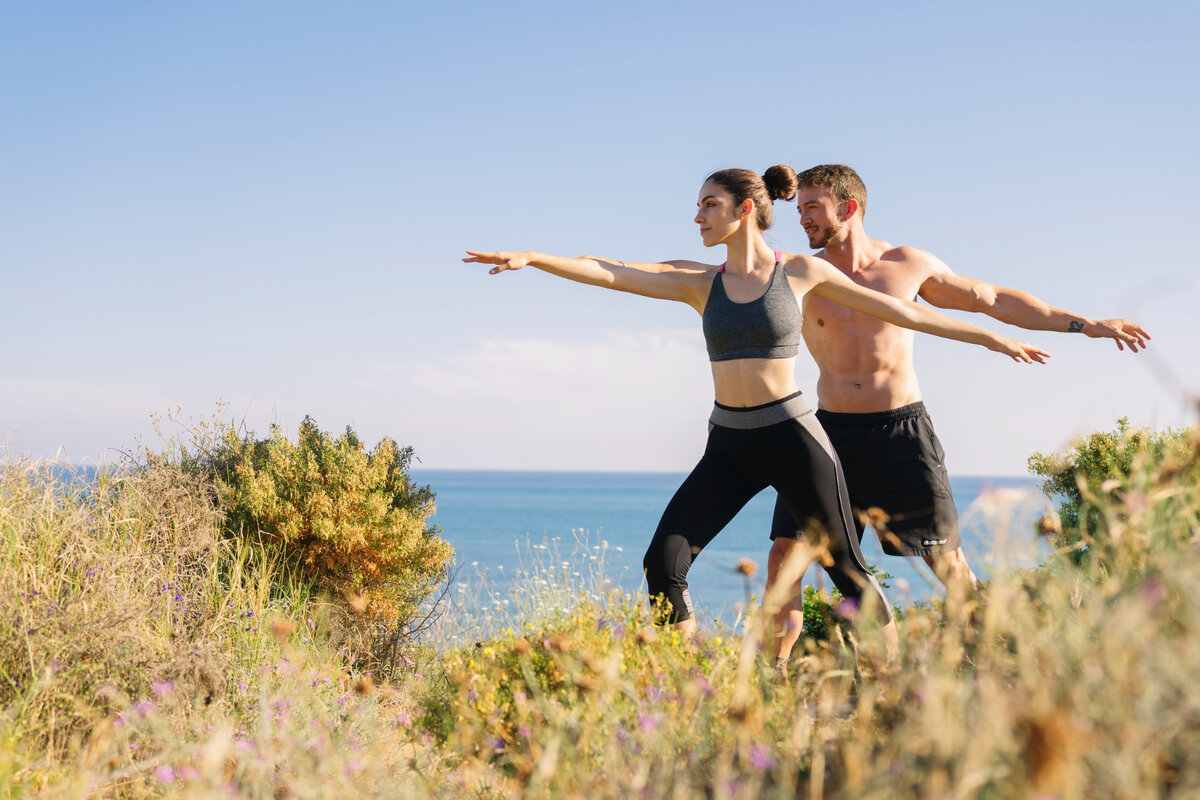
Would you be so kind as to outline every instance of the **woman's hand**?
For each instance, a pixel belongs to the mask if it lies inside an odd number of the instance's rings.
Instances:
[[[1033,363],[1046,364],[1046,359],[1051,358],[1050,354],[1026,342],[1014,340],[996,334],[994,345],[989,345],[989,349],[1009,356],[1015,361],[1026,363]]]
[[[529,264],[532,259],[531,251],[515,252],[480,252],[467,250],[468,256],[461,260],[467,263],[482,263],[495,265],[488,274],[496,274],[508,270],[517,270]]]

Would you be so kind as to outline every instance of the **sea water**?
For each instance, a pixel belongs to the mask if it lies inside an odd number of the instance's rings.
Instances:
[[[461,589],[472,584],[487,584],[493,597],[519,582],[514,576],[540,565],[575,573],[603,563],[604,576],[632,593],[645,591],[640,562],[663,510],[686,475],[682,473],[471,471],[414,469],[411,478],[435,491],[437,510],[432,520],[456,551],[454,583]],[[1033,477],[959,477],[951,480],[959,515],[964,554],[981,580],[999,571],[1032,566],[1047,553],[1033,532],[1035,522],[1048,502]],[[775,492],[769,488],[757,495],[696,559],[689,574],[690,593],[699,618],[733,622],[751,599],[762,596]],[[861,544],[865,556],[876,573],[887,573],[885,592],[891,602],[902,606],[939,596],[944,590],[921,560],[886,556],[869,528]],[[815,565],[806,575],[804,581],[831,588],[831,583]],[[759,567],[749,580],[735,568],[745,558]]]

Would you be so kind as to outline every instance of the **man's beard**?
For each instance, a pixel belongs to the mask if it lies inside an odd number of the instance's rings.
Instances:
[[[817,239],[810,237],[809,242],[810,249],[821,249],[827,246],[830,240],[841,231],[841,225],[834,223],[827,228],[816,232]]]

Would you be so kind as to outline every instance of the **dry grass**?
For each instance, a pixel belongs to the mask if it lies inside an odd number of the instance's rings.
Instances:
[[[0,780],[12,796],[479,797],[778,797],[1159,797],[1200,795],[1200,559],[1200,489],[1177,469],[1143,463],[1127,483],[1097,500],[1104,536],[1087,543],[1100,557],[1081,565],[1064,553],[1040,569],[996,576],[960,626],[935,607],[909,609],[900,622],[904,645],[898,665],[882,662],[872,629],[838,630],[827,643],[803,642],[786,677],[775,673],[758,647],[761,631],[749,619],[746,636],[721,631],[692,642],[650,625],[641,600],[604,591],[603,581],[574,584],[573,599],[535,570],[508,595],[489,597],[488,637],[444,647],[441,660],[387,684],[350,672],[325,631],[320,602],[255,555],[216,539],[218,513],[201,490],[168,466],[103,479],[89,492],[53,490],[40,467],[9,466],[0,480],[2,718]],[[539,606],[555,613],[518,613]]]

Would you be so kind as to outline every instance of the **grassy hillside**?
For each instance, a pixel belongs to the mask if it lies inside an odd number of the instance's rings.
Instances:
[[[1088,527],[1042,569],[995,577],[980,600],[948,616],[940,605],[907,609],[899,623],[904,644],[898,664],[886,663],[870,626],[833,627],[827,638],[804,638],[786,676],[771,670],[754,618],[737,631],[710,631],[694,642],[650,625],[641,598],[603,592],[599,580],[565,589],[541,575],[514,588],[506,627],[486,638],[451,647],[446,625],[405,645],[386,682],[349,648],[344,598],[322,596],[269,548],[228,534],[219,493],[199,475],[165,459],[70,486],[46,465],[16,463],[0,468],[0,785],[12,797],[714,797],[1147,797],[1200,794],[1200,499],[1195,438],[1186,447],[1160,461],[1133,458],[1129,472],[1086,494]],[[457,642],[470,626],[471,607],[445,608]]]

